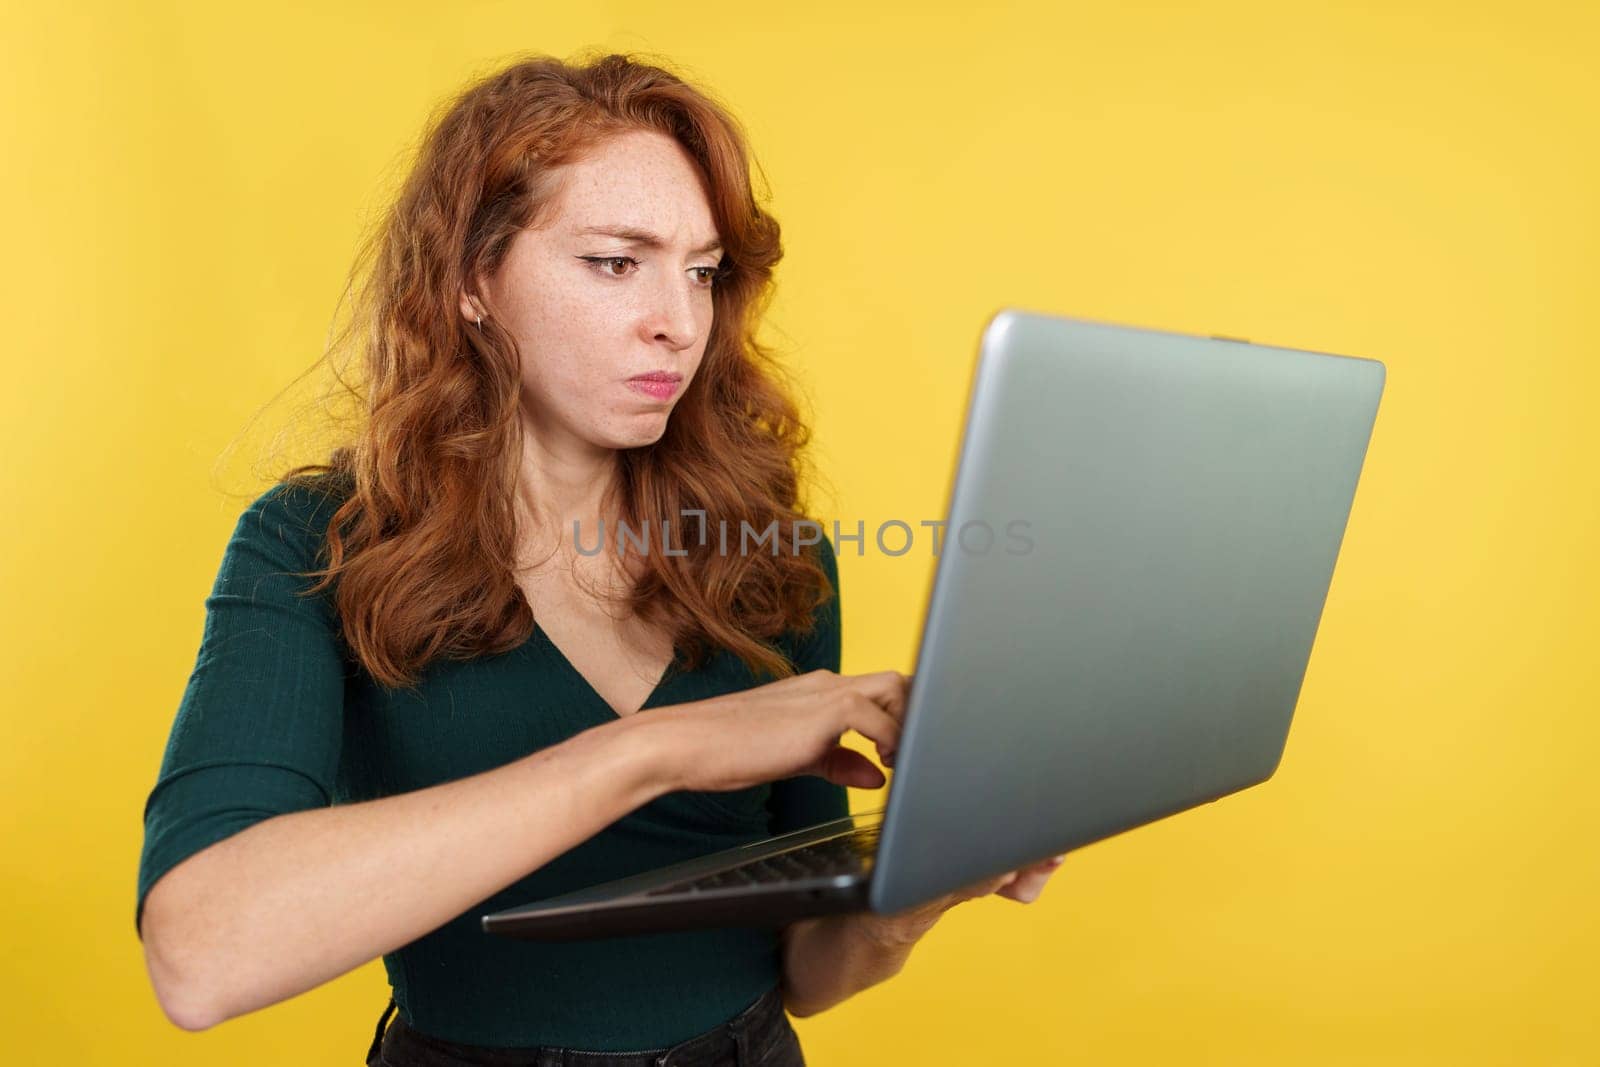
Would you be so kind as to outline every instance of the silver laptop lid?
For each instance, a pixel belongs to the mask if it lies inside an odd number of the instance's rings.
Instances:
[[[1385,366],[1378,361],[1070,320],[1007,308],[983,330],[967,420],[871,888],[873,910],[897,911],[1047,855],[1069,850],[1264,781],[1280,761],[1384,386]]]

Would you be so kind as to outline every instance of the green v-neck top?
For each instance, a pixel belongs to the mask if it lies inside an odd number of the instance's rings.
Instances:
[[[321,566],[316,556],[340,495],[325,475],[315,486],[279,484],[249,504],[228,543],[206,609],[202,640],[144,811],[145,832],[137,880],[136,930],[150,887],[178,862],[273,815],[412,792],[498,767],[618,717],[539,627],[525,643],[501,655],[429,664],[414,691],[378,685],[344,650],[330,593],[299,597],[314,581],[296,576]],[[848,814],[847,790],[820,777],[800,776],[731,792],[674,792],[659,797],[441,926],[383,958],[397,1008],[408,1026],[450,1042],[505,1047],[554,1046],[600,1052],[666,1047],[724,1022],[780,982],[781,948],[777,929],[722,928],[572,942],[521,941],[483,933],[480,916]],[[736,656],[720,651],[699,670],[669,669],[640,710],[699,700],[761,684]],[[814,631],[787,635],[776,644],[802,670],[840,668],[840,606],[836,595],[816,610]],[[836,554],[825,536],[817,545],[825,570],[837,588]]]

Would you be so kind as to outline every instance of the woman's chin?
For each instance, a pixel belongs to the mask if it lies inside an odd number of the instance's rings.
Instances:
[[[655,444],[664,434],[667,424],[666,412],[658,414],[630,419],[624,428],[615,433],[607,446],[617,450],[645,447]]]

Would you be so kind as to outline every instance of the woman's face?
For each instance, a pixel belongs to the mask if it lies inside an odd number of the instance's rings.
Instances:
[[[553,452],[615,450],[652,444],[663,434],[669,413],[692,379],[701,360],[713,320],[712,279],[721,258],[719,237],[696,167],[675,140],[655,132],[632,132],[605,140],[582,160],[563,168],[563,189],[546,222],[516,234],[498,274],[484,283],[488,305],[481,310],[515,337],[521,356],[522,403],[530,431],[544,448]],[[661,371],[677,380],[645,386],[631,379]],[[479,311],[464,293],[460,309],[471,324]]]

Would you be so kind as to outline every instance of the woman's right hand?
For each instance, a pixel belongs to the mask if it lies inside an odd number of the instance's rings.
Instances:
[[[909,676],[893,670],[850,676],[822,669],[705,700],[658,708],[642,713],[649,721],[669,724],[670,778],[672,790],[725,792],[798,775],[814,774],[836,784],[860,788],[880,788],[887,778],[868,758],[839,744],[845,730],[854,730],[875,743],[880,760],[892,767],[905,712]]]

